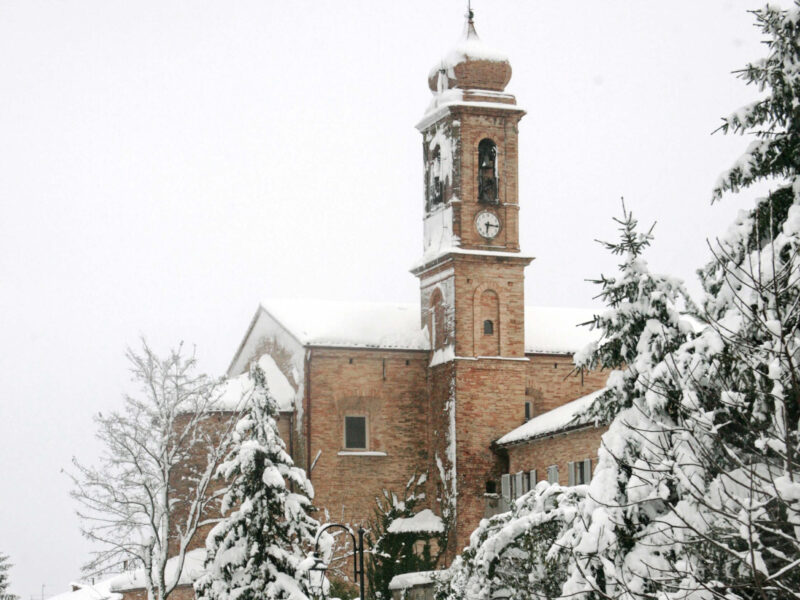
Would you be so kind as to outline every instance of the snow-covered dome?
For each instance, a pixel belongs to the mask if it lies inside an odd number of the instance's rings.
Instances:
[[[504,90],[511,77],[512,71],[510,63],[506,55],[485,45],[479,38],[474,25],[473,15],[470,11],[463,35],[455,47],[434,66],[429,73],[428,81],[430,89],[435,93],[452,88],[488,90],[500,92]]]

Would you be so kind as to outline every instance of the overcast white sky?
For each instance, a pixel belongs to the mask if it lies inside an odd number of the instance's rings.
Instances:
[[[275,296],[386,301],[416,301],[417,281],[406,271],[422,251],[422,165],[420,137],[414,128],[430,100],[426,72],[461,35],[464,1],[231,1],[0,0],[0,490],[0,550],[13,559],[12,590],[28,600],[65,591],[87,556],[62,470],[74,454],[90,461],[96,452],[91,415],[116,408],[128,379],[123,350],[143,333],[161,350],[181,340],[196,344],[203,368],[214,375],[224,372],[260,299]],[[671,2],[475,0],[477,30],[485,42],[508,53],[515,71],[508,89],[528,111],[520,130],[522,250],[538,257],[527,271],[527,304],[591,306],[594,289],[583,280],[614,268],[592,239],[613,237],[620,195],[644,221],[658,220],[651,267],[693,280],[693,272],[708,256],[704,240],[721,232],[739,207],[752,205],[752,193],[709,206],[710,190],[718,174],[743,151],[747,140],[711,135],[720,118],[756,96],[729,73],[764,52],[747,10],[760,4],[742,0],[675,0]]]

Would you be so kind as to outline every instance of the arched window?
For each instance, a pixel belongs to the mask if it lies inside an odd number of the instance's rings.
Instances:
[[[478,148],[478,201],[484,203],[493,204],[498,202],[498,182],[497,149],[496,144],[491,140],[487,138],[480,141]]]
[[[484,334],[487,335],[493,335],[494,331],[494,325],[492,320],[484,320],[483,329]]]
[[[428,165],[428,178],[427,187],[428,205],[429,209],[443,202],[443,188],[441,166],[441,157],[440,148],[437,146],[431,153]]]

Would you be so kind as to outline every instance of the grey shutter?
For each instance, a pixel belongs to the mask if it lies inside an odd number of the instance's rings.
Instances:
[[[524,494],[523,485],[523,472],[521,471],[515,474],[514,491],[514,497],[517,498]]]
[[[511,497],[511,479],[509,474],[503,474],[501,477],[501,495],[505,500],[509,500]]]
[[[535,487],[538,482],[537,471],[534,469],[529,472],[530,487],[531,489],[535,488]]]
[[[521,473],[522,479],[523,493],[527,493],[531,488],[531,484],[530,480],[529,475],[526,471]]]
[[[592,467],[592,459],[584,459],[584,476],[585,480],[584,483],[588,483],[591,481]]]
[[[558,470],[557,465],[550,465],[547,470],[547,479],[549,483],[558,483]]]
[[[575,479],[575,471],[576,471],[574,462],[568,462],[568,485],[573,486],[576,484]]]

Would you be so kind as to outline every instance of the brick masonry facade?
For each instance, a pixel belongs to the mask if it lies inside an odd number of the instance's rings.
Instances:
[[[596,465],[598,452],[601,442],[601,435],[607,431],[607,427],[592,427],[541,438],[525,443],[509,446],[507,449],[510,473],[537,470],[537,481],[547,480],[547,468],[552,465],[558,466],[558,483],[568,485],[568,463],[588,459],[592,460],[592,471]]]

